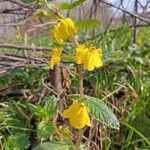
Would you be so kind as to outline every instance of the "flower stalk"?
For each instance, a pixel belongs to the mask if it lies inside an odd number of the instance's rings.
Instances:
[[[77,65],[79,77],[79,88],[80,96],[82,97],[84,94],[83,89],[84,91],[83,82],[83,77],[84,79],[83,74],[83,70],[82,65],[78,64],[80,65]],[[80,150],[80,145],[82,140],[83,128],[78,130],[78,135],[76,145],[76,149],[79,150]],[[72,42],[76,48],[78,45],[79,45],[77,40],[74,38],[76,37],[72,38]]]
[[[79,150],[80,150],[80,144],[82,140],[83,129],[79,129],[78,134],[78,139],[76,143],[76,149]]]
[[[84,95],[83,90],[84,90],[83,83],[83,77],[84,79],[83,74],[83,70],[82,65],[78,65],[78,69],[79,77],[79,88],[80,96],[82,97]]]

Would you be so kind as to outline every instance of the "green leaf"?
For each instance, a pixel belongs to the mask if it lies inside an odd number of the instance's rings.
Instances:
[[[41,138],[42,141],[47,139],[53,132],[54,127],[53,129],[53,123],[47,119],[48,120],[42,120],[38,125],[37,130],[38,128],[37,133],[38,137]]]
[[[68,143],[63,143],[52,141],[51,142],[47,142],[40,144],[31,150],[75,150],[75,147],[72,145],[66,144]]]
[[[82,98],[80,94],[70,94],[66,96],[68,97],[66,98],[71,99],[81,99]]]
[[[29,103],[29,107],[32,112],[33,113],[40,118],[46,118],[47,116],[46,110],[42,107],[43,106],[30,104]]]
[[[57,101],[55,96],[53,95],[54,96],[50,96],[46,101],[44,107],[46,110],[47,114],[50,118],[54,118],[53,117],[55,114],[57,105]]]
[[[119,129],[119,125],[120,127],[117,117],[115,115],[108,107],[104,102],[97,98],[93,97],[90,97],[88,95],[85,101],[85,102],[89,108],[90,109],[90,113],[94,118],[107,126],[111,128],[118,129]]]
[[[57,103],[55,96],[50,96],[48,99],[47,97],[44,107],[43,106],[30,104],[29,105],[30,110],[36,115],[41,118],[46,118],[53,119],[54,114],[55,115]]]
[[[77,1],[70,3],[64,2],[60,4],[59,3],[59,7],[60,11],[62,9],[68,9],[66,10],[71,9],[72,9],[77,7],[82,4],[82,3],[86,1],[87,0],[77,0]]]
[[[103,57],[103,60],[104,64],[107,64],[115,62],[122,61],[124,59],[123,52],[119,51],[121,50],[117,50],[115,51],[110,52],[106,53]]]
[[[129,124],[125,122],[121,122],[121,123],[133,131],[143,139],[143,141],[145,141],[150,147],[150,143],[149,138],[145,137],[141,132]]]
[[[84,20],[76,22],[77,27],[81,29],[84,29],[93,28],[100,24],[100,21],[96,19],[87,19],[89,20]]]
[[[5,150],[22,150],[27,149],[30,145],[29,136],[27,134],[19,133],[18,134],[12,135],[9,136],[7,140],[6,140],[4,144]]]

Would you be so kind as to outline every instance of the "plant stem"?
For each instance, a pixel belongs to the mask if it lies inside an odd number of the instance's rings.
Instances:
[[[56,91],[58,98],[59,96],[58,101],[57,108],[58,112],[62,112],[63,111],[63,107],[64,99],[62,96],[63,92],[62,81],[61,70],[59,64],[55,65],[53,70],[50,69],[50,79],[51,83],[54,87],[55,89],[55,93]],[[55,118],[58,118],[57,114],[58,115],[57,113],[56,115],[57,117]]]
[[[83,75],[82,70],[83,72],[82,65],[78,65],[79,81],[79,88],[80,96],[82,97],[84,95],[83,92]],[[76,146],[77,150],[80,150],[80,144],[82,140],[83,129],[79,129],[78,134],[78,138],[76,144]]]
[[[81,97],[84,95],[83,92],[83,70],[82,65],[78,65],[79,81],[79,89]],[[78,45],[78,41],[74,38],[76,37],[72,38],[71,40],[75,47],[79,46]]]
[[[78,65],[77,67],[79,75],[79,88],[80,96],[82,97],[84,95],[83,90],[84,89],[83,86],[83,77],[84,79],[83,74],[83,70],[82,65]],[[80,150],[80,144],[82,140],[83,129],[79,129],[78,134],[77,143],[76,141],[76,146],[77,150]],[[78,42],[75,38],[74,36],[71,40],[74,46],[77,47],[78,46]]]
[[[80,144],[82,139],[83,129],[79,129],[78,134],[78,138],[76,144],[76,146],[77,150],[80,150]]]
[[[80,96],[82,97],[84,95],[83,90],[84,89],[83,86],[83,70],[82,65],[78,65],[77,68],[78,68],[79,78],[79,88]],[[82,140],[83,129],[79,129],[78,134],[77,143],[76,141],[76,146],[77,150],[80,150],[80,144]],[[78,45],[78,41],[74,38],[73,37],[72,42],[76,48]]]
[[[79,87],[80,95],[83,96],[84,95],[83,92],[83,71],[82,73],[83,70],[82,65],[78,65],[79,79]]]

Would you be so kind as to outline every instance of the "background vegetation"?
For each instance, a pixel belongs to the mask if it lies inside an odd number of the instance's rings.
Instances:
[[[84,90],[85,94],[97,97],[106,102],[108,105],[117,116],[120,123],[120,130],[111,129],[99,123],[95,122],[94,127],[90,129],[88,127],[84,132],[83,149],[87,149],[88,134],[93,133],[94,135],[91,140],[90,149],[119,150],[133,150],[150,149],[150,100],[149,102],[150,93],[150,27],[138,21],[131,27],[128,21],[119,25],[101,28],[97,27],[97,22],[95,20],[88,22],[80,22],[79,25],[80,31],[79,42],[89,45],[95,45],[102,48],[104,56],[103,55],[104,66],[100,69],[90,72],[85,71]],[[29,50],[22,48],[14,48],[10,46],[15,44],[23,46],[41,47],[50,48],[56,45],[53,39],[48,35],[50,31],[46,31],[44,36],[40,30],[36,36],[31,35],[26,39],[17,25],[15,39],[7,39],[1,44],[0,53],[0,133],[0,149],[13,150],[22,150],[31,149],[36,150],[47,149],[51,150],[55,147],[56,150],[59,142],[59,149],[63,150],[72,149],[68,143],[72,141],[75,131],[68,127],[66,122],[63,120],[57,121],[57,128],[53,126],[53,118],[56,111],[56,95],[50,80],[48,64],[49,58],[49,51],[37,51],[33,49]],[[70,55],[73,50],[68,40],[65,45],[68,55],[63,58],[61,67],[63,79],[62,81],[64,90],[65,89],[68,94],[78,94],[78,80],[76,71],[73,68],[74,63],[68,63],[71,59]],[[81,7],[84,1],[78,0],[76,5],[68,5],[61,4],[61,9],[72,9],[76,7],[81,3]],[[34,2],[28,1],[22,1],[24,6],[32,6]],[[48,143],[45,142],[51,141],[52,138],[55,142]],[[37,6],[38,10],[44,7],[42,6]],[[135,29],[137,22],[140,27]],[[133,21],[135,16],[130,15]],[[6,43],[9,44],[10,48],[6,47]],[[39,0],[37,4],[42,5]],[[46,143],[45,145],[40,145],[40,143]],[[136,35],[136,40],[134,39]]]

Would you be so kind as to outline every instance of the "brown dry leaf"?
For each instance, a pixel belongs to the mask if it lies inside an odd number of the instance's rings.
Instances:
[[[67,68],[63,67],[62,66],[62,71],[63,83],[63,87],[69,89],[71,85],[70,74],[69,70]]]

